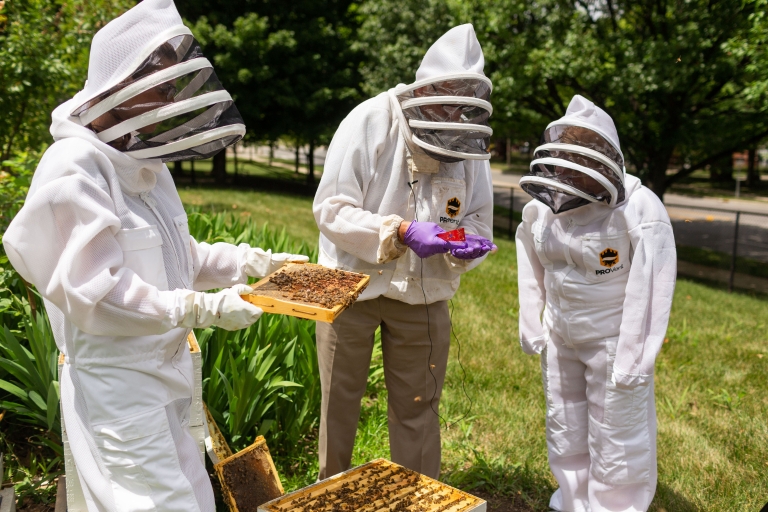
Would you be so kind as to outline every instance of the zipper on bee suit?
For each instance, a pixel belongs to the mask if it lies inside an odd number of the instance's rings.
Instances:
[[[183,279],[185,274],[181,270],[180,258],[175,248],[170,232],[157,209],[155,200],[149,196],[149,192],[143,192],[139,196],[145,204],[154,214],[165,232],[167,238],[175,257],[180,277]]]

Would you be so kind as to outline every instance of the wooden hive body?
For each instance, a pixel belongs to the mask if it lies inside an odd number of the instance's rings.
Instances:
[[[331,309],[315,304],[301,301],[291,300],[287,294],[278,290],[276,285],[270,281],[278,274],[285,272],[289,272],[302,266],[324,269],[328,268],[315,264],[307,263],[305,264],[289,264],[251,286],[254,291],[249,295],[242,295],[243,299],[261,308],[267,313],[282,314],[307,319],[330,323],[349,306],[337,305]],[[349,272],[344,272],[350,275],[359,276],[360,280],[355,290],[351,294],[358,295],[366,288],[370,280],[370,276]]]
[[[257,512],[259,505],[284,495],[284,491],[276,469],[263,436],[258,436],[252,445],[222,460],[213,466],[222,487],[222,492],[231,512]]]
[[[258,508],[258,512],[329,512],[333,511],[376,512],[389,512],[393,510],[415,512],[486,512],[486,501],[393,463],[384,459],[378,459],[266,503]]]

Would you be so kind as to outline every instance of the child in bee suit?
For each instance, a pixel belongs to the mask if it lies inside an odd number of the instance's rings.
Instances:
[[[483,74],[483,54],[471,24],[452,28],[428,50],[411,85],[402,84],[359,105],[343,120],[329,147],[322,178],[314,202],[314,213],[321,233],[319,262],[327,266],[369,274],[371,283],[352,307],[331,324],[318,324],[317,333],[322,396],[319,449],[321,479],[349,469],[361,404],[366,385],[376,329],[380,327],[388,402],[388,421],[392,461],[437,479],[440,471],[440,428],[437,414],[450,343],[450,317],[447,304],[458,288],[461,275],[477,266],[493,247],[492,241],[492,189],[488,159],[491,81]],[[467,232],[466,242],[453,243],[441,239],[438,234],[461,227]]]
[[[93,39],[86,87],[54,111],[51,132],[56,142],[47,150],[35,172],[25,204],[2,238],[11,264],[42,294],[58,348],[65,356],[60,385],[63,419],[88,511],[135,511],[146,510],[214,512],[215,506],[211,484],[199,451],[188,427],[194,380],[192,360],[185,340],[192,329],[216,325],[229,330],[242,329],[257,321],[262,310],[241,299],[248,276],[264,276],[290,260],[303,260],[307,257],[273,253],[245,245],[198,243],[191,237],[184,209],[165,162],[208,158],[240,139],[245,132],[241,117],[171,0],[145,0],[101,29]],[[201,291],[213,288],[227,288],[215,294]]]
[[[676,254],[672,227],[662,202],[634,176],[626,175],[616,127],[607,113],[579,95],[573,98],[564,117],[550,124],[543,134],[542,145],[535,149],[529,173],[522,178],[519,185],[536,200],[526,205],[516,237],[518,257],[520,345],[527,354],[540,354],[547,408],[546,430],[550,467],[560,487],[551,498],[550,507],[561,512],[646,511],[656,490],[656,423],[653,375],[654,363],[665,336],[676,278]]]

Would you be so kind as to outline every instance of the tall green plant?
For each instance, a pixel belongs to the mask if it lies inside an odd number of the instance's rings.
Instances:
[[[259,435],[268,436],[272,449],[280,453],[289,454],[296,449],[299,441],[310,433],[318,422],[320,406],[320,389],[315,340],[315,322],[266,313],[256,324],[244,330],[231,332],[218,329],[206,329],[197,333],[203,356],[203,397],[213,416],[234,448],[242,448]],[[316,262],[317,252],[305,244],[295,244],[284,230],[277,232],[264,225],[260,227],[241,217],[226,213],[208,214],[193,209],[188,212],[190,234],[198,241],[240,243],[275,251],[306,254]]]
[[[20,339],[5,325],[0,332],[0,368],[4,372],[0,382],[0,388],[7,393],[0,401],[0,408],[15,414],[20,421],[42,428],[53,434],[49,441],[42,442],[61,454],[60,440],[61,442],[60,421],[58,371],[57,360],[58,352],[47,316],[44,311],[40,311],[33,317],[29,315],[24,323],[24,338]]]

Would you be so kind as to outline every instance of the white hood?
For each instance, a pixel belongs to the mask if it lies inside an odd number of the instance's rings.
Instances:
[[[71,114],[85,102],[90,100],[122,81],[135,70],[144,59],[163,42],[169,39],[172,35],[191,34],[190,30],[184,26],[183,21],[177,10],[173,0],[145,0],[109,23],[96,33],[92,41],[89,59],[88,77],[83,90],[76,96],[80,101],[72,105]]]
[[[486,160],[490,158],[490,137],[493,133],[488,120],[493,110],[490,101],[492,83],[484,74],[484,56],[472,24],[464,24],[451,29],[436,41],[426,53],[416,73],[416,81],[408,85],[401,84],[389,91],[400,121],[402,133],[406,140],[426,151],[432,158],[446,162],[455,162],[463,160]]]
[[[450,29],[432,45],[425,55],[416,73],[416,81],[428,80],[448,75],[465,74],[475,74],[484,76],[484,56],[472,24],[465,24]]]
[[[606,138],[622,156],[618,134],[612,118],[605,111],[598,107],[591,101],[580,95],[575,95],[572,99],[563,117],[549,124],[547,128],[558,125],[575,126],[580,126],[591,129]]]

